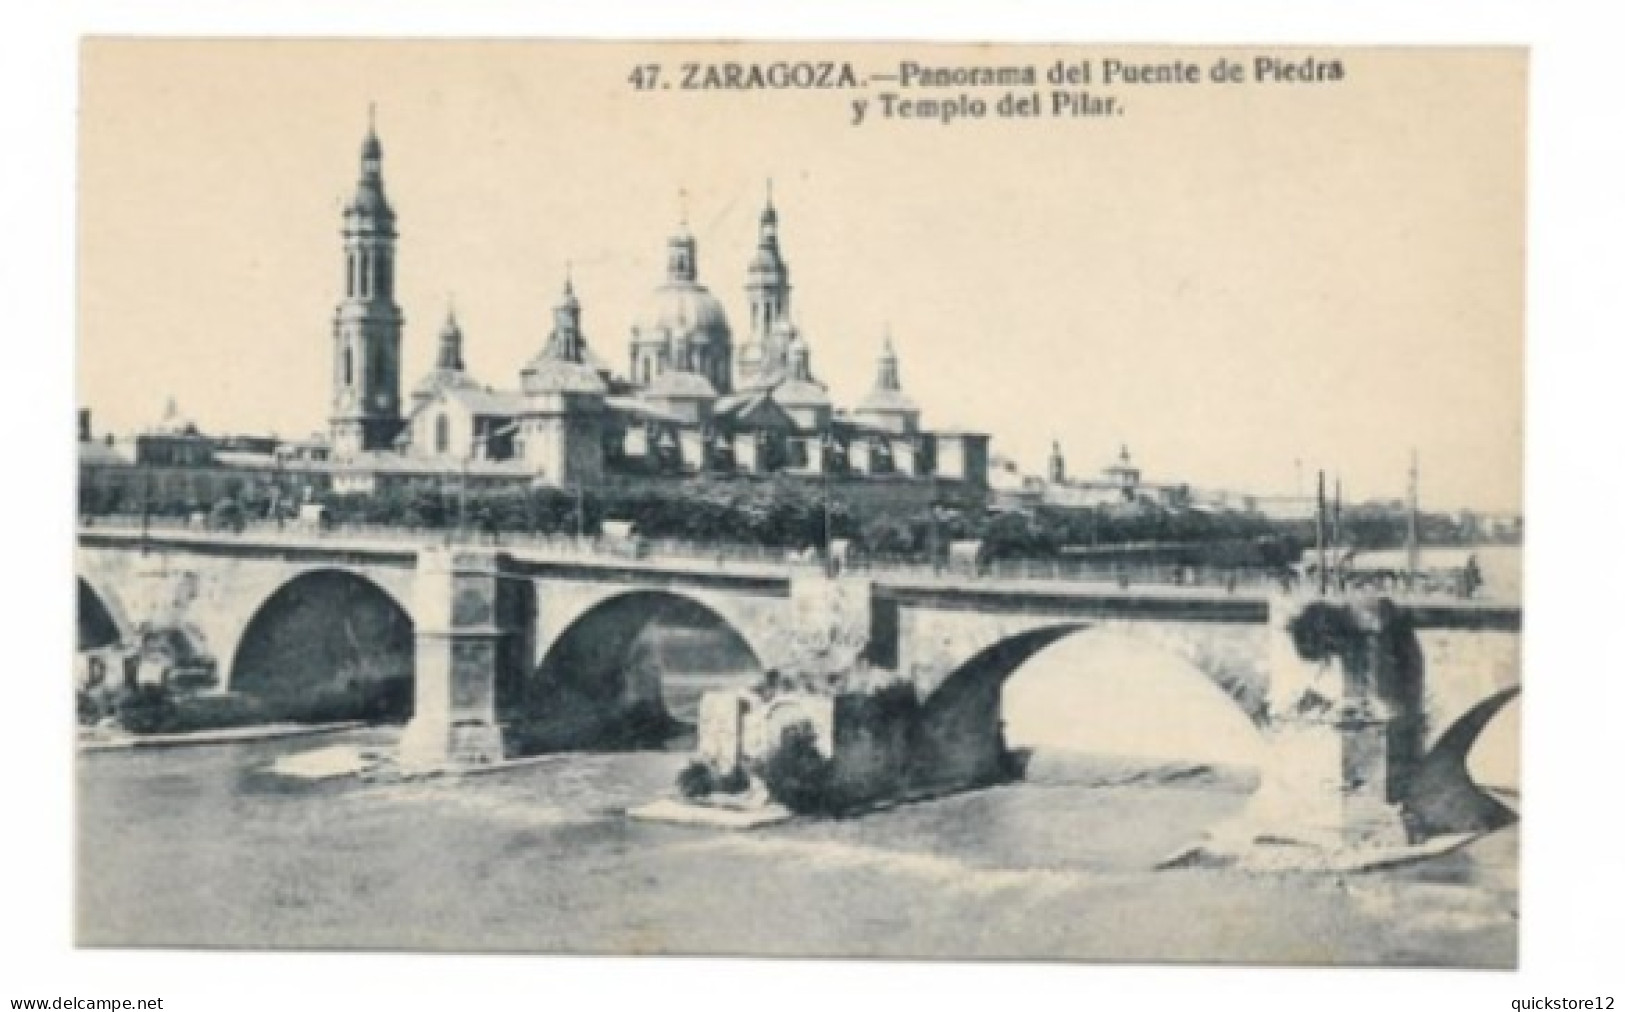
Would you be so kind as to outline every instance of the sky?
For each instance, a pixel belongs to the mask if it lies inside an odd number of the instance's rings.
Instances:
[[[1096,471],[1126,443],[1149,479],[1280,494],[1310,487],[1317,468],[1341,479],[1346,499],[1402,497],[1412,448],[1419,454],[1425,507],[1517,509],[1522,499],[1525,65],[1513,50],[1282,50],[1282,56],[1340,60],[1342,82],[1114,87],[1123,115],[1088,118],[851,121],[850,102],[893,86],[854,91],[637,91],[632,68],[658,62],[673,82],[682,61],[850,60],[861,75],[895,72],[900,60],[945,66],[1036,65],[1110,57],[1135,62],[1251,60],[1254,51],[740,44],[703,46],[496,42],[96,41],[85,43],[81,94],[79,396],[99,431],[126,432],[155,422],[169,396],[206,431],[304,435],[326,427],[333,310],[343,281],[339,226],[372,103],[400,234],[398,298],[405,313],[404,388],[428,369],[447,307],[454,299],[472,373],[504,389],[543,341],[569,263],[592,349],[624,372],[630,324],[664,273],[664,243],[685,207],[699,246],[700,277],[727,306],[738,346],[747,317],[743,284],[767,180],[771,178],[796,318],[838,403],[854,403],[872,384],[883,335],[893,335],[905,389],[923,405],[926,425],[982,429],[1027,471],[1041,471],[1052,440],[1061,442],[1073,473]],[[903,98],[951,99],[963,91],[994,103],[1001,88],[900,91]]]

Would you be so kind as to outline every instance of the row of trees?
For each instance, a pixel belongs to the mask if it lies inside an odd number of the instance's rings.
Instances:
[[[427,478],[364,494],[314,493],[332,522],[397,526],[421,530],[467,529],[490,533],[598,534],[607,520],[628,521],[645,537],[794,549],[822,546],[827,536],[852,542],[868,552],[884,556],[926,558],[958,540],[981,540],[986,559],[1047,559],[1066,549],[1131,545],[1182,546],[1195,554],[1187,559],[1163,550],[1158,561],[1195,564],[1269,566],[1289,561],[1316,539],[1313,522],[1272,520],[1257,514],[1172,508],[1141,502],[1130,508],[1057,509],[1008,512],[943,505],[871,510],[862,516],[836,494],[827,504],[822,486],[780,476],[770,481],[691,480],[676,488],[610,487],[579,490],[521,486],[457,489],[455,482]],[[145,513],[155,517],[208,516],[211,526],[232,530],[254,520],[291,516],[308,492],[264,475],[226,474],[207,488],[143,482],[129,470],[115,477],[83,475],[78,499],[81,516]],[[1408,517],[1388,506],[1346,506],[1338,518],[1341,543],[1369,549],[1399,547],[1407,537]],[[1471,535],[1452,516],[1427,513],[1419,519],[1423,544],[1461,544]],[[214,497],[198,501],[198,492],[215,492]]]

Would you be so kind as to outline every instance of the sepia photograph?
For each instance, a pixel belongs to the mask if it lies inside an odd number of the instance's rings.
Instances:
[[[82,949],[305,950],[1509,969],[1520,965],[1527,49],[1489,46],[1228,46],[94,37],[79,42],[72,935]]]

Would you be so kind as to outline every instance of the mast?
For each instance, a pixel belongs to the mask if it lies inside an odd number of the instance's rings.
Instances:
[[[1414,447],[1411,452],[1411,457],[1408,480],[1408,510],[1406,544],[1407,590],[1415,586],[1420,568],[1419,523],[1419,465],[1417,452]]]
[[[1334,490],[1331,508],[1329,541],[1334,557],[1342,545],[1342,499],[1341,480],[1340,475],[1334,478]]]
[[[1320,595],[1325,596],[1328,590],[1327,556],[1326,545],[1326,506],[1324,470],[1318,470],[1317,475],[1317,504],[1315,529],[1318,584]]]

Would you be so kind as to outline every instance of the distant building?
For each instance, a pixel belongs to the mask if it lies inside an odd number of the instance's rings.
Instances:
[[[1051,507],[1084,509],[1105,508],[1128,510],[1144,508],[1166,499],[1185,486],[1160,486],[1142,484],[1140,469],[1134,464],[1126,445],[1095,477],[1070,477],[1067,472],[1065,459],[1059,443],[1055,441],[1052,445],[1044,482],[1035,483],[1038,504]]]
[[[214,464],[214,444],[193,422],[180,414],[174,399],[170,398],[166,405],[165,413],[158,423],[135,437],[135,463],[147,467],[206,467]]]

